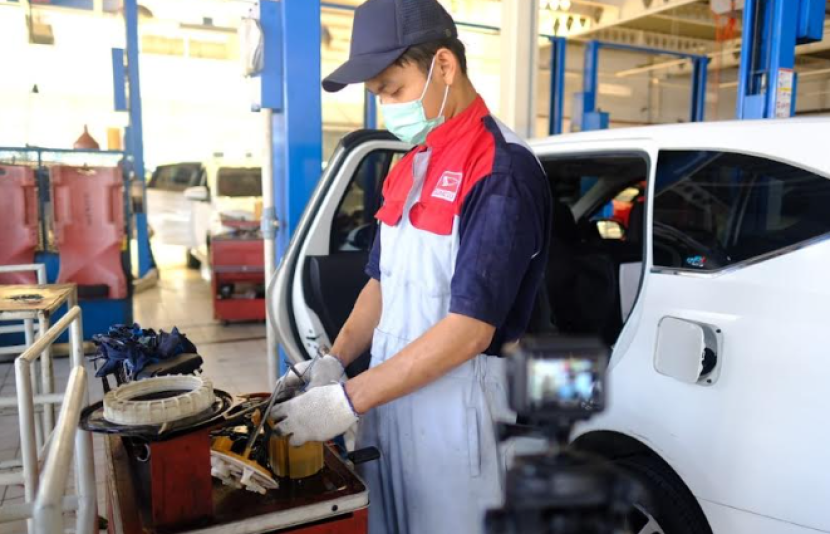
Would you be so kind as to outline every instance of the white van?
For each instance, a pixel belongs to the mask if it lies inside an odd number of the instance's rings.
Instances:
[[[202,264],[206,266],[210,263],[209,245],[211,237],[234,229],[222,223],[226,221],[242,221],[253,222],[259,219],[257,204],[261,204],[262,193],[261,168],[244,162],[237,164],[225,161],[207,164],[205,168],[205,179],[203,184],[186,189],[183,194],[190,202],[189,220],[190,242],[188,256],[188,264],[192,267]]]
[[[631,519],[636,532],[675,534],[803,534],[830,531],[830,274],[830,148],[830,118],[692,124],[611,130],[553,137],[531,142],[550,178],[555,207],[549,268],[531,329],[596,334],[614,349],[609,368],[609,409],[576,430],[574,445],[604,456],[639,476],[651,488],[655,501]],[[315,354],[320,345],[331,346],[367,277],[363,271],[376,227],[372,216],[380,204],[380,186],[391,165],[409,148],[384,132],[361,132],[348,135],[336,150],[311,199],[275,279],[272,303],[280,342],[289,357],[298,362]],[[369,363],[366,355],[348,370],[353,374]]]
[[[154,171],[147,185],[147,210],[148,222],[152,232],[154,240],[163,244],[192,247],[192,237],[190,227],[190,204],[184,194],[185,190],[191,187],[203,185],[205,180],[203,164],[197,162],[183,162],[178,163],[159,165]]]

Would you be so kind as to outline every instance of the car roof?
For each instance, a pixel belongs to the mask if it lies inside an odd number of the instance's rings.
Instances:
[[[595,140],[604,140],[628,138],[651,138],[658,137],[669,138],[681,136],[688,140],[690,136],[706,136],[721,132],[762,134],[783,129],[797,128],[820,125],[830,128],[830,114],[828,116],[757,120],[735,120],[653,125],[608,129],[574,133],[566,133],[532,140],[535,144],[544,140],[571,141],[578,139],[582,141]]]
[[[258,161],[220,160],[213,160],[206,162],[205,167],[211,172],[215,172],[221,169],[247,169],[260,168],[261,166]]]
[[[564,149],[587,150],[593,146],[630,146],[636,148],[651,144],[660,149],[718,150],[742,152],[797,163],[826,173],[830,172],[830,152],[823,148],[830,129],[830,116],[779,119],[717,121],[610,129],[576,133],[569,133],[531,140],[529,144],[540,156],[548,152],[560,152]]]

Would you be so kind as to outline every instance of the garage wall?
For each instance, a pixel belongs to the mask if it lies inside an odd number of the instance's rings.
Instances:
[[[688,122],[691,102],[691,81],[689,73],[661,70],[631,76],[619,77],[616,72],[667,60],[669,58],[611,50],[601,50],[600,55],[598,108],[610,113],[611,128],[652,124],[665,124]],[[737,87],[737,68],[720,71],[709,68],[705,116],[707,121],[735,119]],[[830,80],[825,75],[800,79],[798,86],[797,114],[812,113],[828,113],[830,109]],[[570,119],[573,112],[573,94],[582,91],[583,77],[584,45],[569,41],[567,55],[563,129],[570,132]],[[550,91],[550,47],[543,43],[540,58],[537,94],[537,135],[547,135]]]
[[[113,111],[110,48],[124,46],[124,26],[120,16],[56,9],[38,9],[53,31],[56,45],[29,45],[22,8],[6,5],[0,7],[0,47],[3,51],[3,73],[0,77],[0,146],[38,145],[69,148],[86,126],[103,147],[107,145],[107,129],[121,129],[127,122],[126,113]],[[185,160],[205,160],[219,152],[235,159],[261,153],[261,117],[249,110],[250,89],[242,77],[233,47],[224,60],[144,52],[141,57],[146,157],[149,166]],[[611,114],[611,127],[688,121],[691,81],[682,73],[667,78],[664,73],[618,77],[617,72],[664,59],[632,53],[604,49],[600,57],[599,107]],[[496,33],[461,28],[460,37],[467,47],[470,77],[491,107],[496,110],[499,100],[500,39]],[[332,95],[323,92],[324,159],[329,156],[342,135],[363,125],[363,90],[357,85]],[[564,130],[569,131],[573,94],[582,90],[583,45],[573,41],[568,46]],[[550,52],[546,41],[541,40],[537,98],[537,135],[546,135],[549,102]],[[324,76],[346,59],[351,20],[347,15],[336,20],[336,39],[322,45],[322,72]],[[815,78],[804,80],[799,87],[799,111],[820,110],[830,108],[830,81]],[[710,72],[707,120],[724,120],[734,117],[736,88],[716,89],[715,76]],[[141,20],[142,37],[181,34],[180,24],[164,19],[166,2],[150,2],[158,20]],[[219,2],[223,10],[220,25],[229,26],[247,10],[247,3]],[[734,80],[735,70],[720,73],[720,84]],[[210,34],[196,32],[200,39],[211,39]],[[335,26],[324,11],[324,24]],[[36,83],[40,93],[31,93]]]
[[[646,55],[613,50],[601,50],[600,55],[598,109],[610,113],[611,127],[627,127],[658,123],[687,122],[691,96],[691,87],[689,78],[654,82],[649,74],[642,74],[620,77],[617,72],[642,66],[653,59]],[[583,91],[583,79],[584,45],[570,41],[567,51],[563,131],[570,131],[570,119],[574,112],[573,106],[574,94]],[[540,71],[537,92],[537,135],[547,135],[548,123],[550,89],[550,48],[545,44],[540,54]]]
[[[123,128],[127,123],[126,112],[114,112],[110,48],[124,46],[123,22],[115,16],[92,16],[87,13],[49,12],[56,45],[28,44],[22,10],[7,8],[0,11],[0,46],[4,50],[14,50],[14,54],[4,54],[4,72],[15,72],[15,76],[0,75],[0,146],[20,146],[25,144],[69,148],[82,131],[85,123],[102,148],[107,148],[107,128]],[[150,54],[141,54],[141,73],[145,153],[149,169],[158,164],[186,160],[205,160],[218,151],[233,157],[242,157],[247,153],[260,154],[262,128],[259,115],[250,111],[248,100],[249,91],[237,61]],[[31,93],[36,83],[40,94]]]

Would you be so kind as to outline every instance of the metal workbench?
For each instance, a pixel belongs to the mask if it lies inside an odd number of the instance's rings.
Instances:
[[[51,317],[64,304],[71,308],[77,305],[76,285],[72,284],[37,284],[33,285],[0,285],[0,321],[23,321],[25,340],[25,344],[21,346],[0,347],[0,355],[19,355],[35,341],[35,321],[37,321],[39,335],[47,331],[51,325]],[[34,366],[32,376],[32,389],[36,395],[49,395],[54,393],[54,378],[52,358],[52,349],[51,345],[45,349],[38,365]],[[43,446],[44,438],[54,427],[54,403],[43,404],[43,412],[36,414],[36,441],[38,448]],[[17,398],[12,396],[0,398],[0,407],[17,407]],[[16,328],[7,325],[6,329]]]

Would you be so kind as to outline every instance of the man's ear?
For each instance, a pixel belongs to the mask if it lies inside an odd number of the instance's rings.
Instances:
[[[435,61],[436,61],[435,69],[446,85],[452,85],[457,80],[460,70],[458,61],[454,54],[447,48],[440,48],[436,53]]]

